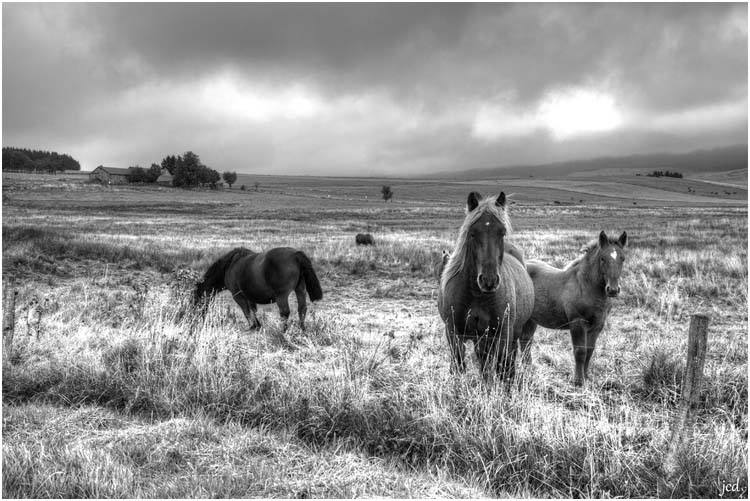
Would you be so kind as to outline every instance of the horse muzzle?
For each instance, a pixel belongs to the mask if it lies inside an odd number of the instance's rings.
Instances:
[[[622,289],[619,286],[615,287],[611,287],[607,285],[606,284],[605,291],[608,297],[617,297]]]
[[[477,277],[477,284],[481,292],[486,293],[493,293],[498,289],[500,281],[500,277],[497,273],[488,275],[483,274],[479,273]]]

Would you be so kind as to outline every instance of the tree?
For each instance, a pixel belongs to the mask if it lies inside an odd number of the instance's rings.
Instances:
[[[172,176],[174,173],[177,161],[177,157],[169,155],[163,159],[161,163],[161,168],[166,169]]]
[[[173,176],[173,185],[177,187],[191,187],[208,185],[215,189],[221,178],[220,174],[216,171],[202,164],[198,155],[189,150],[182,156],[178,156],[176,160]]]
[[[386,202],[390,200],[393,196],[393,193],[390,186],[386,185],[383,185],[381,189],[382,196],[383,198]]]
[[[228,171],[223,173],[222,177],[223,179],[229,186],[231,189],[232,184],[236,182],[237,178],[237,176],[236,172],[230,172]]]
[[[258,181],[255,181],[253,185],[256,192],[258,191],[260,184]]]
[[[162,168],[157,163],[152,163],[152,164],[148,171],[147,182],[153,183],[157,181],[160,176],[162,172]]]
[[[191,151],[187,151],[184,156],[178,156],[176,160],[173,175],[173,185],[177,187],[191,187],[199,185],[198,175],[198,171],[200,163],[199,157]]]
[[[34,170],[34,163],[27,154],[22,151],[6,148],[2,148],[2,170],[8,170],[21,171]]]
[[[146,170],[141,167],[136,165],[129,167],[129,173],[127,177],[129,183],[141,183],[145,182],[145,179],[147,175]]]
[[[198,175],[198,180],[200,185],[203,186],[208,185],[212,188],[217,188],[217,184],[221,179],[221,175],[215,170],[211,169],[206,166],[201,164],[199,168]]]

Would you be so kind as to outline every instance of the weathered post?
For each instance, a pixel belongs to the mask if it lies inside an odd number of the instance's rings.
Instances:
[[[696,415],[696,408],[698,404],[707,347],[707,340],[709,317],[704,314],[696,314],[691,317],[688,342],[688,348],[685,372],[683,377],[680,407],[674,421],[669,447],[664,463],[666,475],[671,478],[675,473],[677,467],[676,460],[677,454],[681,447],[691,438]]]
[[[15,322],[15,300],[18,292],[11,287],[5,287],[3,290],[3,364],[10,359],[14,334]]]

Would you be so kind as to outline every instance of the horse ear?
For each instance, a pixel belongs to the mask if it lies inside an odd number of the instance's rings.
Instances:
[[[625,247],[627,243],[627,235],[626,231],[623,231],[619,238],[619,241],[622,247]]]
[[[602,248],[606,246],[609,242],[609,240],[604,230],[603,232],[603,229],[600,233],[599,238],[599,246]]]
[[[481,195],[477,192],[474,191],[469,194],[467,202],[467,206],[468,212],[470,212],[474,210],[478,205],[481,198]]]
[[[506,202],[506,197],[504,192],[501,192],[496,199],[496,205],[500,207],[504,207]]]

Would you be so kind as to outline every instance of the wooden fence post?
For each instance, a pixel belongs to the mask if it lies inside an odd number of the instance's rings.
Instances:
[[[704,314],[694,314],[691,318],[689,333],[687,358],[685,371],[683,377],[680,407],[674,421],[669,447],[664,463],[665,471],[670,479],[676,473],[677,465],[676,457],[678,452],[685,442],[691,438],[695,419],[695,410],[698,405],[706,353],[707,349],[707,340],[709,317]]]
[[[10,359],[14,334],[15,324],[15,300],[18,292],[11,287],[4,287],[3,292],[3,364]]]

